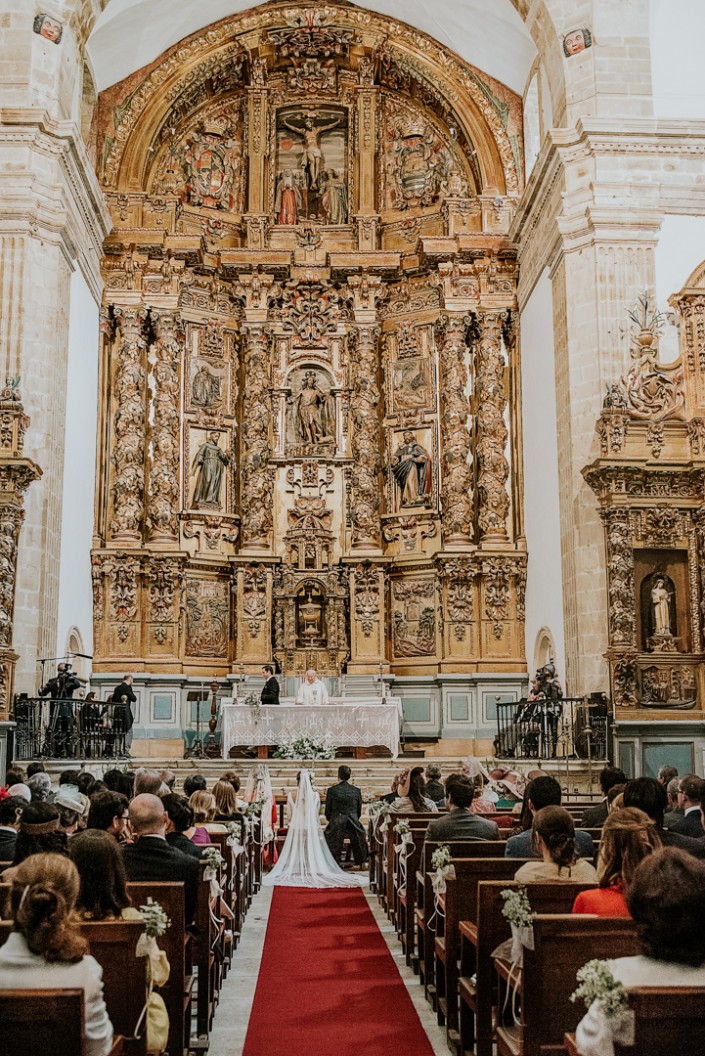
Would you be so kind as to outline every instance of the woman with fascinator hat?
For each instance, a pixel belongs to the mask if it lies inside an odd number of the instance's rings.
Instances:
[[[349,875],[338,866],[326,843],[320,823],[320,797],[312,786],[313,772],[303,768],[297,775],[298,788],[294,794],[289,794],[287,807],[290,820],[286,840],[276,865],[262,881],[263,886],[280,886],[322,888],[344,888],[366,886],[367,879],[358,875]]]

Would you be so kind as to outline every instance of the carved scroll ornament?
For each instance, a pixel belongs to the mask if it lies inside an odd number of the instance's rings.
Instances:
[[[177,537],[179,499],[180,421],[179,364],[182,359],[183,332],[179,328],[178,320],[173,315],[152,313],[157,336],[154,348],[156,359],[153,369],[151,444],[152,456],[149,475],[149,520],[152,536]]]
[[[505,454],[508,436],[508,431],[505,423],[506,401],[504,376],[505,362],[502,344],[502,314],[498,312],[482,312],[477,315],[479,329],[476,346],[477,462],[478,463],[477,486],[479,501],[478,522],[483,540],[492,539],[503,540],[507,538],[506,523],[509,511],[509,497],[507,491],[509,465]]]
[[[144,474],[146,417],[145,404],[146,374],[143,360],[146,343],[143,334],[144,310],[124,308],[115,313],[121,333],[117,354],[117,366],[114,382],[116,409],[114,417],[113,482],[113,514],[110,526],[114,535],[138,539],[144,515]]]
[[[369,566],[359,565],[354,568],[355,576],[355,596],[354,600],[355,618],[365,637],[370,637],[380,616],[381,598],[381,582],[379,570]]]

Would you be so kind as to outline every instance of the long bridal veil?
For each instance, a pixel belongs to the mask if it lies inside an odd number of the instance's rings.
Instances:
[[[292,814],[285,843],[276,865],[262,880],[263,886],[289,886],[318,888],[359,887],[368,884],[364,876],[347,874],[339,867],[327,846],[320,823],[320,797],[312,788],[310,770],[303,769],[300,774],[298,790],[294,798]]]

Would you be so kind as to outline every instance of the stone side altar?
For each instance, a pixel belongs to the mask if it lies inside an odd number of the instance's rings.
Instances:
[[[492,734],[491,706],[464,681],[464,701],[428,683],[447,676],[480,681],[503,677],[512,700],[525,682],[524,611],[526,557],[523,531],[516,256],[508,231],[522,185],[521,99],[404,24],[348,6],[274,4],[224,21],[174,46],[152,65],[102,93],[99,106],[99,176],[114,218],[103,260],[100,453],[93,563],[96,680],[107,688],[126,669],[148,676],[149,701],[170,692],[180,715],[185,682],[257,674],[264,662],[293,677],[314,666],[325,677],[365,678],[379,673],[425,686],[431,735],[445,725],[465,736]],[[164,703],[149,703],[138,724],[155,730],[167,711]]]
[[[392,757],[396,759],[400,749],[400,735],[403,716],[399,698],[347,700],[333,697],[328,704],[314,706],[298,705],[290,698],[283,698],[279,705],[256,709],[232,699],[222,699],[221,717],[223,758],[228,759],[232,746],[269,747],[306,736],[329,741],[337,747],[360,748],[382,746],[388,749]]]

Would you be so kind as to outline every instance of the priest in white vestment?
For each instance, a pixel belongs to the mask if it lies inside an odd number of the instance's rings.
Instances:
[[[296,698],[296,703],[310,706],[315,705],[324,705],[329,703],[329,695],[326,686],[318,677],[316,670],[310,668],[306,673]]]

